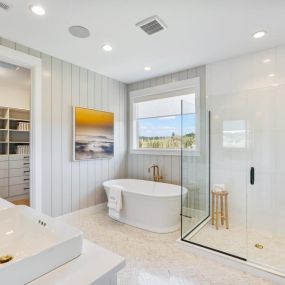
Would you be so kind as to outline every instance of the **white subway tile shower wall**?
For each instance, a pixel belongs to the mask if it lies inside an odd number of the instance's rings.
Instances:
[[[284,163],[285,155],[285,115],[284,111],[285,101],[285,46],[276,48],[207,65],[207,93],[208,97],[207,108],[212,111],[211,146],[211,174],[211,183],[225,183],[230,193],[229,198],[230,221],[240,226],[253,226],[258,229],[280,234],[284,234],[285,211],[283,206],[285,199],[284,185],[285,169]],[[244,139],[245,147],[225,147],[223,144],[225,140],[224,122],[245,121]],[[249,179],[249,169],[253,165],[256,170],[256,178],[255,189],[250,188]],[[267,76],[274,73],[276,76]],[[266,59],[270,59],[269,63]]]

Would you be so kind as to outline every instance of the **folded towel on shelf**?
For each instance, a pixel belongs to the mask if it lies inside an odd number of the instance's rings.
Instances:
[[[109,209],[109,216],[114,219],[118,220],[120,217],[120,211],[122,208],[122,192],[123,188],[121,186],[113,185],[115,186],[111,186],[109,192],[108,203],[107,205]]]
[[[223,184],[214,184],[213,187],[213,192],[220,192],[225,191],[225,185]]]

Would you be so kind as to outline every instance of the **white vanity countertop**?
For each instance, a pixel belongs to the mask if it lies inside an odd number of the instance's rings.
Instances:
[[[125,266],[125,262],[124,258],[109,251],[86,240],[83,240],[83,250],[82,255],[75,259],[37,279],[27,284],[30,285],[81,285],[110,284],[103,281],[105,280],[109,280],[110,277],[115,274]]]
[[[27,284],[30,285],[92,285],[111,284],[109,282],[110,278],[115,277],[118,271],[122,269],[125,265],[125,259],[122,257],[95,244],[85,239],[83,241],[83,250],[81,255],[77,258],[52,271]],[[14,206],[12,203],[0,198],[0,210]]]

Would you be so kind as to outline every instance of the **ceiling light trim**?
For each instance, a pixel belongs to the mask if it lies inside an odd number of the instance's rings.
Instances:
[[[106,43],[107,44],[103,44],[102,49],[107,52],[111,52],[113,49],[113,47],[111,45]]]
[[[260,39],[266,36],[267,35],[267,31],[263,30],[261,30],[256,32],[252,35],[254,39]]]
[[[40,16],[44,16],[46,13],[46,12],[45,8],[40,5],[34,4],[32,5],[30,5],[30,10],[36,15]]]

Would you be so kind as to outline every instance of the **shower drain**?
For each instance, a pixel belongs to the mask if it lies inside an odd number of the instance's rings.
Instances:
[[[13,258],[13,256],[9,255],[4,255],[0,256],[0,264],[6,263],[12,260]]]
[[[257,249],[263,249],[264,247],[262,244],[256,243],[255,246]]]

